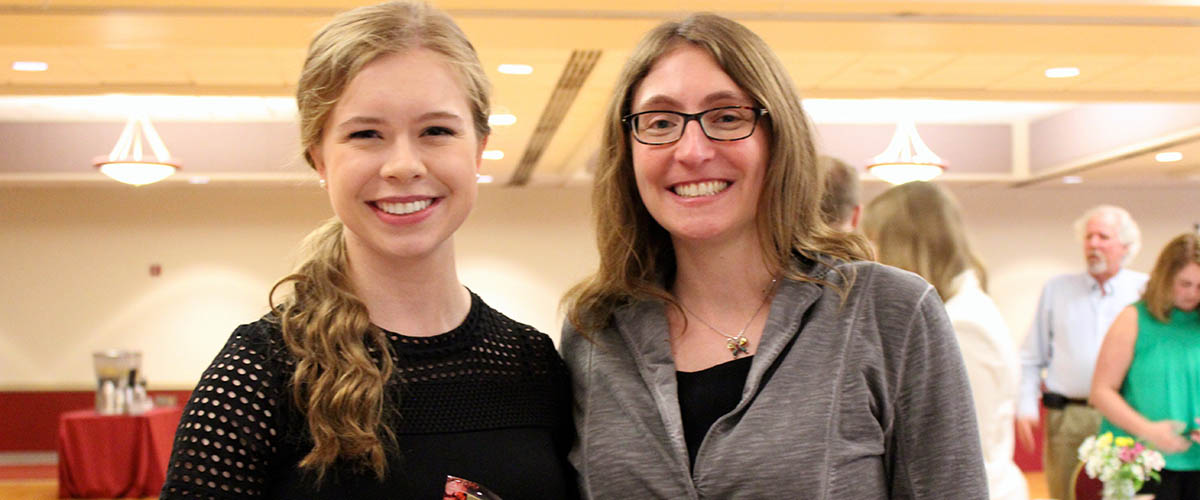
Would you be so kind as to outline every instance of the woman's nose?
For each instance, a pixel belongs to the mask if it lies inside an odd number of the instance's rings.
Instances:
[[[398,140],[391,145],[380,167],[379,175],[386,178],[405,179],[422,177],[425,173],[426,169],[419,154],[418,147],[405,140]]]
[[[699,163],[712,157],[714,150],[712,140],[706,136],[699,121],[687,121],[684,126],[681,137],[675,144],[675,158],[683,163]]]

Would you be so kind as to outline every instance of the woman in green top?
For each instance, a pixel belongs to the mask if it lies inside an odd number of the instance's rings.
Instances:
[[[1200,448],[1184,437],[1184,431],[1191,429],[1192,438],[1197,439],[1196,419],[1200,416],[1200,310],[1200,238],[1193,232],[1175,237],[1160,253],[1141,300],[1122,311],[1110,328],[1101,347],[1091,388],[1090,401],[1105,417],[1100,432],[1110,431],[1117,435],[1128,435],[1144,440],[1164,454],[1166,461],[1161,483],[1156,488],[1156,500],[1200,499]]]

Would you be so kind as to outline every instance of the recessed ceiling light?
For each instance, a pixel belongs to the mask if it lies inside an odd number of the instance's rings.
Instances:
[[[1181,152],[1164,152],[1156,154],[1155,159],[1159,162],[1167,163],[1168,162],[1174,162],[1182,160],[1183,156]]]
[[[489,175],[477,175],[477,183],[481,184],[485,184],[492,183],[494,179]]]
[[[516,116],[511,114],[493,114],[489,116],[488,124],[492,126],[507,126],[515,124],[517,120]]]
[[[1080,70],[1076,67],[1056,67],[1046,69],[1044,74],[1048,78],[1069,78],[1079,76]]]
[[[533,72],[532,66],[523,64],[502,64],[498,66],[498,71],[503,74],[520,75],[527,75]]]
[[[499,160],[504,158],[504,152],[500,150],[485,150],[482,154],[482,158],[486,160]]]
[[[1083,178],[1079,176],[1064,176],[1061,181],[1065,184],[1079,184],[1083,183]]]
[[[13,70],[17,71],[38,72],[48,70],[48,63],[40,61],[14,61],[11,66]]]

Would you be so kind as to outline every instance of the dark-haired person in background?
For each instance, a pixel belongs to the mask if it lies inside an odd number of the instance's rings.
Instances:
[[[824,188],[822,193],[821,208],[822,217],[831,228],[847,232],[853,231],[858,228],[863,212],[859,175],[856,169],[838,158],[826,156],[820,156],[816,162],[822,178]]]

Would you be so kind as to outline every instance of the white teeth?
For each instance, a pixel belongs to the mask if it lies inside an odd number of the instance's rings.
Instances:
[[[399,215],[404,215],[413,213],[425,209],[431,205],[433,199],[423,199],[425,200],[403,203],[396,203],[378,202],[377,205],[380,209],[390,214]]]
[[[689,198],[713,195],[722,191],[728,187],[729,183],[725,181],[707,181],[703,182],[677,185],[673,187],[673,191],[680,196]]]

